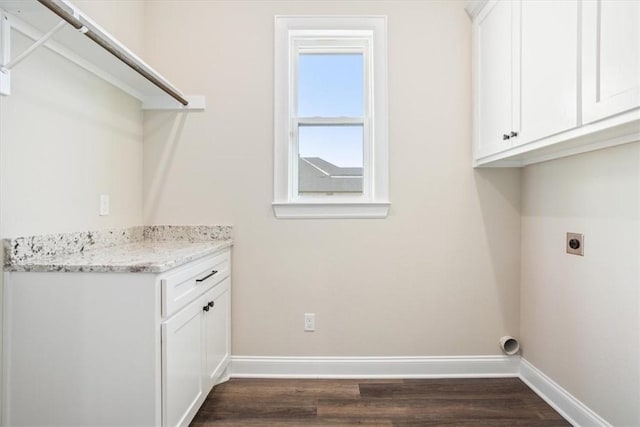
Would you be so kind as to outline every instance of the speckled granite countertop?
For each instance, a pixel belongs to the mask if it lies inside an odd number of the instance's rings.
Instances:
[[[15,239],[5,239],[5,271],[24,272],[107,272],[120,273],[124,272],[153,273],[160,273],[228,247],[232,245],[231,234],[231,227],[189,226],[155,226],[151,227],[137,227],[121,230],[24,237]]]

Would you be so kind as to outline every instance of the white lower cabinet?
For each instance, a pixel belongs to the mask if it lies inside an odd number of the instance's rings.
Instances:
[[[203,317],[201,308],[197,300],[171,319],[162,324],[163,350],[163,424],[167,426],[177,426],[187,424],[197,410],[204,393],[204,376],[202,370],[202,362],[204,350],[203,335]]]
[[[177,314],[162,324],[163,372],[163,418],[165,426],[187,426],[199,408],[207,394],[216,383],[228,360],[230,347],[229,311],[230,280],[227,278],[190,304]]]
[[[143,273],[13,272],[5,273],[4,282],[3,426],[187,426],[213,386],[227,379],[230,357],[230,249],[226,249],[160,274]]]
[[[227,278],[220,286],[213,289],[206,294],[204,300],[211,309],[203,318],[204,354],[205,364],[204,362],[205,383],[209,388],[215,385],[216,381],[229,358],[230,351],[230,282]]]

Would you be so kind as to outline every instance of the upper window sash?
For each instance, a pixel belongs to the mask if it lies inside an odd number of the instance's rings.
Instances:
[[[372,41],[370,32],[354,31],[345,32],[327,31],[314,31],[311,36],[308,31],[292,31],[290,35],[290,55],[289,62],[290,66],[289,93],[289,109],[291,117],[298,117],[299,59],[300,55],[327,54],[355,54],[362,55],[363,61],[363,103],[364,109],[362,119],[370,117],[372,94],[371,76],[373,72],[370,56]],[[305,35],[297,35],[301,32]]]

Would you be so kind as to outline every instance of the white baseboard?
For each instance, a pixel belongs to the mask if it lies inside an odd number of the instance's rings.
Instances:
[[[276,357],[232,356],[231,376],[235,378],[457,378],[500,377],[517,377],[519,372],[519,356],[465,356],[443,357]]]
[[[525,359],[521,359],[520,364],[520,379],[524,382],[537,394],[574,426],[589,427],[587,426],[607,427],[611,427],[611,425],[563,388],[548,377]]]
[[[611,427],[611,425],[530,363],[519,356],[495,356],[412,357],[282,357],[232,356],[230,376],[236,378],[366,378],[374,379],[385,378],[481,378],[518,377],[537,394],[574,426],[586,427],[591,426]]]

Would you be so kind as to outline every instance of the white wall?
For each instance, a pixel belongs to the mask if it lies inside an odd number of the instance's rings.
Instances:
[[[12,70],[12,95],[0,98],[0,135],[1,181],[0,236],[5,237],[123,227],[142,224],[142,115],[138,101],[47,49],[40,48]],[[142,2],[99,2],[79,2],[98,21],[105,20],[113,25],[107,29],[142,50]],[[30,45],[30,40],[12,30],[12,52],[19,53]],[[98,217],[99,194],[109,194],[111,199],[111,216]],[[102,3],[118,5],[116,9],[98,8]],[[116,17],[120,17],[119,26],[114,26]]]
[[[521,325],[524,357],[613,425],[622,426],[640,426],[640,332],[639,290],[640,283],[640,142],[527,167],[523,174]],[[585,235],[585,257],[565,254],[565,232],[579,232]]]
[[[460,2],[361,1],[160,1],[148,3],[146,56],[186,93],[207,95],[207,111],[200,113],[145,113],[144,185],[146,222],[153,224],[174,223],[234,224],[235,230],[233,293],[233,353],[237,355],[454,355],[499,354],[498,337],[519,332],[520,171],[516,170],[472,170],[470,147],[470,24]],[[271,207],[273,192],[273,24],[275,14],[388,14],[389,60],[391,215],[385,220],[275,220]],[[317,332],[303,333],[303,312],[317,313]]]
[[[12,95],[0,97],[0,238],[138,225],[142,223],[142,114],[137,101],[44,48],[40,48],[12,70]],[[76,3],[115,35],[138,52],[142,52],[143,3],[135,1],[122,2],[81,1]],[[98,217],[99,193],[111,195],[112,213],[109,217]],[[12,30],[12,52],[18,53],[31,44],[29,40]],[[0,302],[2,298],[2,275],[0,271]]]
[[[122,42],[126,47],[137,55],[144,58],[145,27],[146,23],[145,14],[147,0],[76,0],[72,2],[112,35]]]

